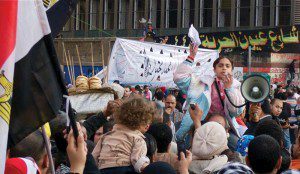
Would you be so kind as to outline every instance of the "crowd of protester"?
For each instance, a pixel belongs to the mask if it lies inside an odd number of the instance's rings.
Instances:
[[[245,101],[239,91],[239,83],[235,81],[226,74],[232,72],[233,64],[228,58],[222,57],[215,60],[214,67],[217,78],[217,82],[208,83],[208,90],[201,92],[209,95],[207,102],[203,102],[203,96],[191,97],[202,89],[200,84],[195,92],[190,90],[189,86],[198,86],[191,79],[188,87],[184,85],[178,76],[186,78],[183,72],[176,72],[178,78],[174,80],[181,89],[168,89],[164,87],[152,88],[146,85],[142,87],[138,85],[133,87],[124,85],[124,93],[123,98],[108,102],[105,110],[83,120],[77,120],[79,135],[75,140],[72,128],[68,133],[66,128],[67,118],[66,113],[62,112],[50,123],[51,137],[44,139],[40,129],[31,134],[15,146],[8,149],[5,174],[17,173],[50,173],[50,164],[44,141],[51,141],[51,150],[54,162],[54,167],[57,174],[76,173],[125,174],[137,173],[150,174],[173,174],[232,173],[263,173],[267,174],[286,173],[299,173],[300,167],[300,137],[298,128],[300,120],[300,92],[299,87],[292,87],[281,84],[272,84],[269,97],[260,103],[251,104],[248,115],[245,107],[237,108],[233,107],[224,93],[228,92],[236,106]],[[191,51],[190,55],[183,66],[189,66],[193,61],[195,52]],[[189,105],[194,99],[195,104],[193,108]],[[217,83],[223,83],[219,87]],[[184,79],[185,83],[190,80]]]

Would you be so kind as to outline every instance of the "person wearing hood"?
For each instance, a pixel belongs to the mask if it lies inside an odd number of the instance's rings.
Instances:
[[[221,155],[224,151],[228,149],[226,132],[222,125],[215,122],[208,122],[196,130],[193,140],[192,147],[193,160],[189,168],[190,173],[193,174],[211,173],[220,170],[228,161],[228,157],[225,155]]]

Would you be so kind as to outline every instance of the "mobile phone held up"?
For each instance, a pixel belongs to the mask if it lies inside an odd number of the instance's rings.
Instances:
[[[186,151],[185,142],[183,141],[179,141],[178,143],[177,141],[177,146],[178,156],[178,160],[182,160],[180,158],[180,153],[183,152],[186,158]]]
[[[195,103],[190,103],[190,106],[192,110],[195,110],[195,106],[196,107]]]

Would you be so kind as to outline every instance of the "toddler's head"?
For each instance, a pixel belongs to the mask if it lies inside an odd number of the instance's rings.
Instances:
[[[153,117],[155,113],[155,109],[153,105],[150,101],[148,101],[141,97],[132,97],[123,103],[121,107],[117,110],[114,116],[115,116],[116,123],[124,125],[133,130],[140,130],[142,133],[146,132],[148,128],[152,121]]]

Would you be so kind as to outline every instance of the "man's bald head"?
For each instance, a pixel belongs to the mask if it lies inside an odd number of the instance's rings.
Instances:
[[[165,104],[165,108],[171,108],[172,110],[173,112],[176,106],[176,97],[174,95],[170,94],[166,97]]]

